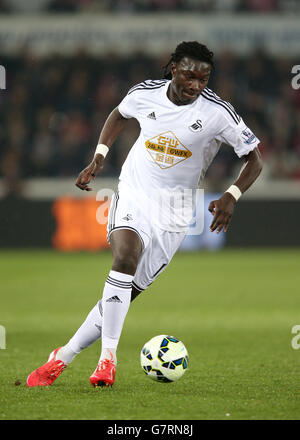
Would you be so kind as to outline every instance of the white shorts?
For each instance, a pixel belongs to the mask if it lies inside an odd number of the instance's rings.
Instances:
[[[127,229],[135,231],[140,238],[143,248],[136,272],[133,279],[133,286],[139,291],[145,290],[166,268],[174,255],[180,246],[186,234],[186,231],[180,232],[172,232],[163,230],[157,227],[142,214],[148,211],[141,206],[144,202],[140,200],[138,201],[127,186],[119,184],[119,190],[113,196],[111,202],[108,218],[107,232],[108,232],[107,238],[109,243],[111,234],[114,230],[123,229]]]

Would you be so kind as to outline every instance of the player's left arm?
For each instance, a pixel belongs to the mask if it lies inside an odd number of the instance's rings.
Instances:
[[[210,229],[212,232],[216,230],[217,234],[223,230],[227,232],[234,211],[234,207],[237,201],[231,193],[225,192],[220,199],[211,202],[208,209],[213,214],[214,218],[211,224]],[[244,156],[245,162],[237,179],[233,184],[238,187],[243,194],[256,180],[261,172],[263,165],[260,153],[257,147],[246,156]]]

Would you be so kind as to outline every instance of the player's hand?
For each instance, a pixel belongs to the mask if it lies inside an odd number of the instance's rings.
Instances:
[[[97,174],[102,170],[103,166],[104,158],[101,154],[97,154],[93,160],[85,169],[81,171],[78,177],[76,182],[76,186],[82,190],[88,191],[92,191],[92,188],[88,186],[91,180],[94,179]]]
[[[220,199],[211,202],[208,209],[212,214],[214,218],[210,226],[211,233],[216,230],[217,234],[224,230],[224,232],[227,232],[234,210],[234,206],[236,202],[233,196],[229,193],[224,193]]]

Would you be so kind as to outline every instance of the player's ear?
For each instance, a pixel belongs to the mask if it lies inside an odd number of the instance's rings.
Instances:
[[[174,77],[176,73],[176,64],[173,62],[172,61],[171,67],[171,71],[172,77]]]

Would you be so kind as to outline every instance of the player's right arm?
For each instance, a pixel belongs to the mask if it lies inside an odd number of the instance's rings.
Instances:
[[[120,134],[124,129],[128,120],[128,119],[123,117],[117,108],[115,108],[108,117],[104,125],[100,135],[98,144],[105,144],[109,148],[111,147]],[[91,163],[84,169],[80,173],[78,177],[76,182],[76,186],[82,190],[90,191],[93,189],[88,186],[91,180],[103,169],[104,161],[104,156],[101,154],[96,154]]]

